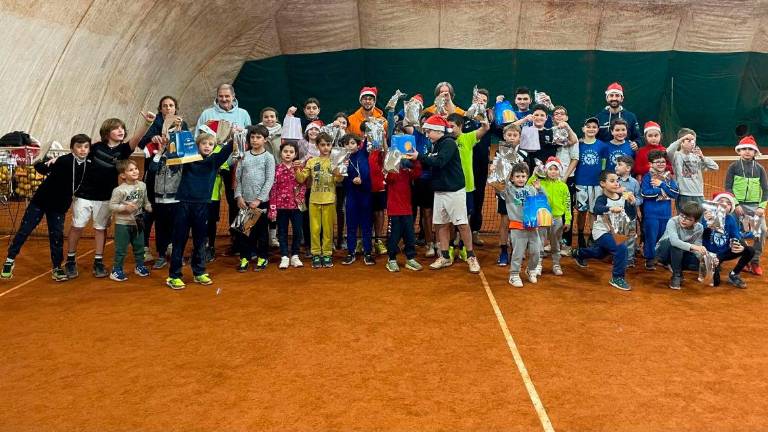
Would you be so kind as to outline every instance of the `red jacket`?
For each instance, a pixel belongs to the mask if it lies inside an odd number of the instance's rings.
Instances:
[[[369,162],[371,182],[371,192],[383,192],[386,188],[385,177],[383,171],[384,154],[382,150],[372,150],[369,155]]]
[[[644,176],[650,170],[650,163],[648,160],[649,153],[654,150],[660,150],[666,152],[666,148],[661,145],[647,145],[647,144],[637,150],[632,172],[636,176]],[[674,171],[670,161],[668,159],[666,169],[671,173]]]
[[[388,186],[387,203],[387,214],[390,216],[405,216],[412,215],[411,183],[421,175],[421,164],[417,161],[413,161],[413,168],[409,169],[402,169],[398,172],[387,173],[386,180]]]

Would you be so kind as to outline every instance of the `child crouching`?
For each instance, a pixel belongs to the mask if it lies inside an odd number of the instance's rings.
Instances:
[[[703,228],[699,221],[703,212],[701,205],[694,201],[690,201],[684,204],[680,214],[669,219],[663,235],[656,246],[656,254],[658,258],[658,262],[666,266],[671,266],[673,274],[670,281],[669,288],[677,290],[681,289],[683,278],[683,269],[697,270],[699,266],[699,258],[708,252],[702,244]]]

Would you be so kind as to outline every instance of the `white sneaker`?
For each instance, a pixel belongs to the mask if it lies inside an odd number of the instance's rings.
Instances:
[[[427,249],[425,255],[425,257],[430,258],[435,256],[436,255],[434,243],[430,242],[431,243],[427,243],[426,247]]]
[[[532,270],[526,270],[526,273],[528,277],[529,282],[533,283],[537,283],[537,275],[536,270],[530,271]]]
[[[552,245],[548,244],[543,247],[543,251],[549,253],[551,250],[551,246]]]
[[[475,274],[479,273],[480,271],[480,266],[478,260],[476,256],[472,256],[467,258],[467,262],[469,266],[469,272]]]
[[[429,265],[430,269],[436,270],[451,266],[453,264],[451,260],[446,258],[445,258],[441,255],[431,264]]]
[[[571,247],[566,245],[561,245],[560,254],[562,256],[569,257],[571,253]]]
[[[535,269],[535,272],[536,276],[541,276],[542,274],[543,269],[541,264],[538,264]]]
[[[290,259],[290,265],[295,268],[303,267],[303,264],[299,256],[297,255],[292,255]]]
[[[523,282],[519,275],[519,273],[514,273],[512,274],[511,274],[508,281],[512,286],[517,287],[523,287]]]
[[[289,257],[285,256],[282,256],[281,259],[278,269],[286,269],[289,267],[290,261]]]
[[[554,275],[558,276],[562,276],[564,274],[560,265],[553,265],[553,266],[552,270]]]
[[[154,258],[151,252],[149,247],[144,247],[144,260],[145,262],[154,260]]]

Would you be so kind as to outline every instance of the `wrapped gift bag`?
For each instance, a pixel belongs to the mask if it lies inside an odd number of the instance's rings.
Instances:
[[[183,164],[202,160],[202,157],[199,153],[193,134],[189,131],[178,131],[170,133],[170,143],[168,151],[168,159],[167,164],[170,166]]]
[[[552,226],[553,219],[551,209],[547,201],[546,195],[541,193],[534,195],[529,195],[525,200],[523,207],[523,224],[524,228],[529,229]]]
[[[505,100],[495,104],[495,121],[497,125],[501,126],[505,124],[513,122],[517,120],[512,105],[509,101]]]

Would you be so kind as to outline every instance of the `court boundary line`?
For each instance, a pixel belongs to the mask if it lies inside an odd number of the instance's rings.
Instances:
[[[485,290],[486,294],[493,309],[498,323],[506,340],[509,349],[512,355],[519,373],[523,381],[530,399],[534,407],[543,428],[545,432],[555,432],[549,417],[534,385],[508,326],[482,269],[479,274]]]
[[[9,289],[5,291],[0,293],[0,297],[2,297],[37,280],[46,275],[51,274],[52,270],[49,270],[40,274]],[[91,249],[76,257],[78,259],[82,258],[95,252],[95,249]],[[111,240],[105,243],[105,247],[109,245],[114,241]]]

